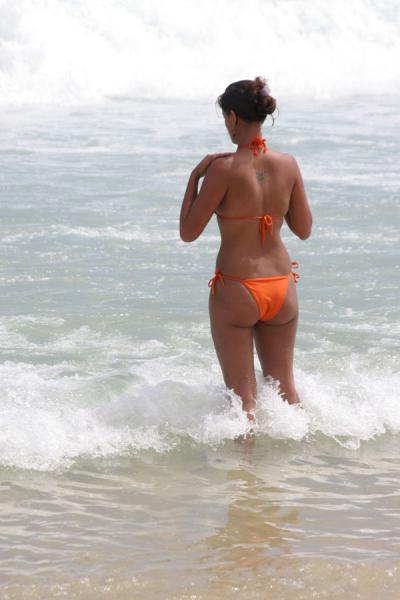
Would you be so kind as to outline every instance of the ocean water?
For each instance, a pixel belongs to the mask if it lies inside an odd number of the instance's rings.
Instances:
[[[311,2],[256,3],[275,53],[283,42],[285,22],[290,42],[279,71],[274,61],[262,68],[278,98],[279,114],[273,127],[267,121],[263,132],[271,148],[293,154],[300,164],[314,217],[313,235],[303,242],[284,229],[283,236],[293,260],[298,259],[300,315],[294,372],[304,411],[281,401],[278,387],[263,380],[257,359],[258,397],[254,440],[243,443],[234,440],[249,427],[238,400],[232,393],[230,407],[209,332],[207,283],[213,272],[220,239],[214,219],[196,242],[187,245],[179,239],[178,217],[189,172],[206,153],[233,150],[214,100],[236,73],[213,36],[224,2],[203,5],[211,19],[209,31],[196,30],[189,16],[177,17],[187,4],[172,2],[169,10],[154,3],[18,2],[1,4],[0,85],[2,92],[0,120],[0,287],[0,590],[2,599],[192,599],[269,598],[276,600],[323,598],[398,599],[400,587],[400,396],[399,230],[400,86],[392,55],[398,42],[399,10],[393,1],[378,9],[368,2],[353,2],[351,18],[343,22],[344,3],[335,2],[331,13]],[[291,51],[297,49],[296,61],[306,64],[295,94],[290,95]],[[222,25],[227,46],[234,43],[227,32],[236,23],[240,4],[232,2],[233,12]],[[162,62],[152,71],[154,55],[136,53],[140,40],[151,42]],[[238,53],[235,68],[258,72],[261,63]],[[130,58],[145,62],[147,73],[125,75]],[[324,64],[333,54],[340,59],[339,48],[350,57],[327,73]],[[200,65],[193,86],[187,70],[194,64]],[[165,72],[182,55],[182,68]],[[387,61],[380,71],[372,58]],[[253,34],[243,32],[243,40],[250,43]],[[213,56],[219,57],[207,77]],[[71,48],[68,33],[77,41]]]

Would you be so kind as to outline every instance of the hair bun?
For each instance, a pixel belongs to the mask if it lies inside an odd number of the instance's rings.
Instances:
[[[276,108],[276,100],[270,94],[270,89],[265,78],[258,76],[252,80],[243,80],[232,83],[228,86],[223,94],[218,98],[218,102],[223,111],[228,112],[232,110],[241,118],[249,122],[263,122],[267,115],[272,115]]]
[[[260,116],[264,115],[264,119],[268,114],[272,114],[276,108],[276,100],[270,95],[271,91],[266,79],[258,76],[253,80],[253,87],[254,93],[257,97],[257,101],[258,111]]]

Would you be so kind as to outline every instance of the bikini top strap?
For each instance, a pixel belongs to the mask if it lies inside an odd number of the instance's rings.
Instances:
[[[242,219],[247,220],[259,220],[259,229],[261,237],[262,243],[264,243],[266,236],[268,232],[272,235],[273,231],[273,215],[267,214],[260,216],[246,216],[248,215],[240,216],[235,216],[223,215],[216,213],[218,217],[223,219],[240,220]]]
[[[218,217],[222,219],[239,220],[254,220],[265,219],[263,218],[268,217],[272,218],[272,216],[268,214],[260,216],[247,215],[235,216],[226,215],[218,213],[215,210],[215,213]]]
[[[261,217],[259,217],[259,230],[261,235],[262,243],[264,243],[266,235],[269,232],[272,237],[273,229],[273,219],[271,215],[265,215]]]
[[[260,216],[247,215],[235,216],[224,215],[220,214],[215,211],[215,213],[218,217],[222,219],[239,220],[259,220],[259,229],[261,237],[262,243],[264,243],[266,235],[269,232],[272,237],[273,230],[273,219],[278,217],[273,215],[267,214]]]

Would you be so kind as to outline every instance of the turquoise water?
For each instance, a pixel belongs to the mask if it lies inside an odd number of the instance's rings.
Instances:
[[[206,153],[233,149],[213,102],[110,100],[96,105],[3,110],[1,117],[1,339],[0,486],[2,501],[1,575],[4,598],[122,598],[126,597],[169,598],[230,598],[235,591],[257,599],[267,589],[283,598],[338,597],[374,598],[383,588],[391,599],[399,585],[400,532],[399,527],[399,295],[400,215],[397,207],[399,143],[398,96],[379,102],[354,96],[341,103],[282,100],[276,125],[265,124],[264,133],[271,148],[295,155],[301,167],[314,216],[313,237],[301,242],[286,229],[283,235],[292,257],[300,262],[298,291],[301,313],[295,360],[295,375],[304,410],[283,403],[275,387],[266,384],[256,363],[259,391],[255,442],[245,445],[233,440],[248,427],[237,398],[229,408],[209,331],[207,282],[212,275],[220,240],[213,220],[197,242],[185,245],[178,235],[179,210],[189,171]]]

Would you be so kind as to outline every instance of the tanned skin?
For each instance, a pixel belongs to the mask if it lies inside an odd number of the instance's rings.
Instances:
[[[231,111],[223,114],[226,127],[233,143],[237,145],[237,152],[207,155],[193,170],[189,178],[180,213],[180,236],[183,241],[192,242],[199,237],[215,212],[228,215],[274,215],[273,231],[264,244],[260,244],[259,221],[219,220],[221,243],[215,266],[224,273],[243,278],[267,277],[286,274],[291,271],[291,260],[279,234],[284,220],[293,233],[303,240],[311,236],[312,216],[299,167],[293,156],[270,149],[255,156],[248,146],[251,140],[262,135],[260,122],[248,123]],[[283,305],[276,316],[266,322],[259,321],[259,310],[253,296],[240,282],[225,280],[225,286],[217,285],[217,292],[209,297],[209,311],[212,337],[226,386],[241,397],[244,410],[252,421],[256,398],[256,384],[253,349],[255,344],[263,374],[279,381],[283,399],[294,405],[300,402],[295,386],[293,371],[293,357],[298,318],[298,302],[294,280],[290,278],[288,291]],[[198,184],[205,177],[199,192]]]

